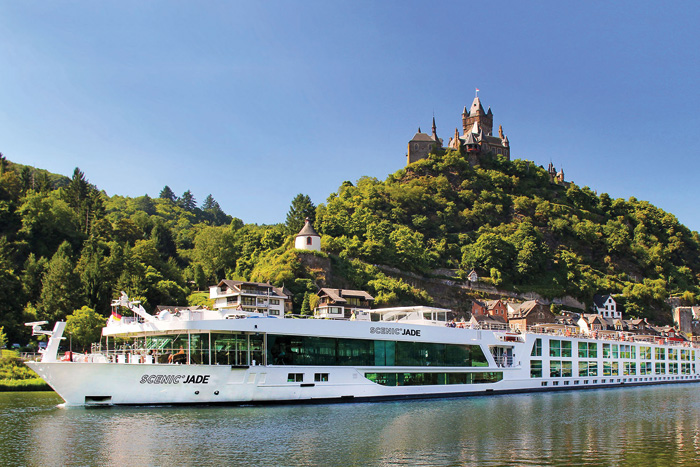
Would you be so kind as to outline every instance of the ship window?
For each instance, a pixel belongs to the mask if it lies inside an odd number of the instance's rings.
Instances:
[[[531,354],[531,356],[542,356],[542,340],[538,337],[535,341]]]
[[[493,383],[503,380],[503,372],[466,372],[464,373],[366,373],[365,377],[374,383],[385,386],[409,386],[432,385],[471,384],[482,384]]]
[[[303,373],[289,373],[288,376],[287,382],[303,382]]]
[[[655,350],[655,356],[656,360],[664,360],[666,359],[666,355],[665,348],[661,347],[657,347]]]
[[[317,382],[325,382],[329,381],[329,374],[327,373],[315,373],[314,377],[314,381]]]
[[[542,361],[540,360],[531,360],[530,363],[530,377],[533,378],[541,378],[542,376]]]
[[[598,376],[598,366],[597,362],[593,361],[579,361],[579,377],[594,376]]]
[[[267,360],[269,364],[282,365],[327,365],[350,366],[358,365],[367,366],[439,366],[462,367],[484,367],[489,366],[485,356],[479,345],[464,345],[416,342],[334,338],[303,336],[292,336],[269,334],[267,342]]]

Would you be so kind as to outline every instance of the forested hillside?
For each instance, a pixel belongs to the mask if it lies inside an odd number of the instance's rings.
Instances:
[[[152,310],[157,304],[184,304],[202,299],[191,292],[205,289],[222,278],[266,281],[285,286],[294,294],[295,310],[309,311],[309,296],[320,284],[362,288],[376,295],[379,305],[430,303],[431,298],[424,292],[382,272],[375,265],[386,265],[429,277],[436,268],[454,268],[463,276],[474,267],[484,279],[502,289],[537,292],[547,297],[571,295],[589,304],[596,292],[625,293],[622,303],[628,315],[654,317],[662,321],[667,314],[664,298],[679,296],[687,303],[695,303],[699,297],[700,238],[667,213],[643,201],[615,199],[575,185],[567,187],[551,183],[546,171],[531,162],[488,158],[472,168],[457,151],[447,151],[410,165],[382,181],[365,177],[354,183],[346,182],[321,205],[314,206],[308,196],[298,195],[292,202],[286,222],[273,225],[248,224],[223,212],[210,195],[200,205],[189,190],[178,197],[166,185],[157,198],[110,196],[91,184],[78,168],[71,179],[0,159],[0,322],[11,341],[27,339],[22,322],[39,319],[60,320],[85,305],[106,316],[111,299],[122,289]],[[314,254],[333,265],[333,277],[325,277],[326,272],[309,266],[302,253],[292,250],[293,236],[302,226],[304,217],[314,218],[325,253]]]
[[[464,277],[473,267],[499,288],[537,292],[549,298],[570,295],[590,304],[594,293],[625,293],[619,301],[628,315],[666,320],[670,315],[664,301],[670,296],[681,297],[685,303],[696,303],[700,292],[698,281],[700,270],[700,237],[678,222],[676,218],[645,201],[614,199],[604,193],[598,196],[589,187],[567,186],[552,183],[546,170],[529,161],[485,157],[479,166],[471,167],[458,151],[449,150],[412,164],[390,176],[383,182],[369,178],[360,179],[355,186],[347,182],[317,210],[317,227],[323,235],[323,244],[326,251],[375,263],[387,264],[424,274],[437,267],[456,268]]]

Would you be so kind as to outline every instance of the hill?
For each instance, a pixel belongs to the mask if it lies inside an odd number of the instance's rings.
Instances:
[[[10,342],[26,341],[25,321],[62,319],[84,304],[106,315],[110,301],[122,289],[152,310],[158,304],[183,304],[201,297],[190,295],[224,278],[266,281],[291,290],[297,312],[308,307],[311,294],[320,286],[361,288],[370,291],[381,305],[429,303],[450,305],[476,295],[432,287],[447,268],[462,278],[474,267],[486,282],[507,292],[535,292],[550,298],[569,295],[589,304],[595,292],[625,293],[622,301],[628,315],[645,316],[662,323],[670,318],[664,300],[672,295],[689,304],[698,301],[699,235],[680,225],[675,217],[643,201],[615,199],[575,185],[563,186],[551,182],[547,172],[531,162],[485,156],[480,165],[472,167],[457,150],[433,154],[381,180],[367,178],[345,183],[322,204],[315,208],[307,197],[296,197],[285,224],[250,225],[223,212],[211,195],[199,206],[189,189],[178,198],[166,185],[157,198],[109,196],[90,183],[78,168],[70,179],[2,160],[0,166],[0,326],[4,326]],[[325,253],[313,254],[292,250],[292,239],[306,215],[315,216]]]
[[[412,164],[381,181],[369,178],[360,179],[356,185],[347,182],[317,210],[316,227],[323,236],[324,250],[345,257],[357,258],[369,263],[384,264],[425,275],[437,268],[455,268],[463,278],[473,268],[493,284],[505,290],[533,291],[550,298],[570,295],[590,305],[593,294],[600,292],[625,294],[621,300],[628,315],[651,318],[658,322],[669,321],[668,307],[663,301],[672,295],[688,303],[697,302],[700,267],[700,237],[678,222],[674,216],[644,201],[612,199],[606,194],[597,195],[589,188],[551,182],[548,172],[529,161],[517,160],[511,162],[500,156],[483,158],[480,165],[472,167],[458,151],[448,150]]]

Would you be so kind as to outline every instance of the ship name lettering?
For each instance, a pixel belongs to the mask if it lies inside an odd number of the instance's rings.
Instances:
[[[140,384],[178,384],[181,382],[185,384],[207,384],[211,375],[143,375],[140,380]]]
[[[393,327],[370,327],[370,334],[381,334],[396,335],[411,336],[415,336],[419,337],[421,331],[413,329],[404,329]]]

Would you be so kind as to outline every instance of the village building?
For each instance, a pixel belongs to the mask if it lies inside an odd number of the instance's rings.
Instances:
[[[477,283],[479,279],[477,272],[473,269],[468,273],[467,278],[470,283]]]
[[[617,310],[617,305],[615,301],[611,295],[602,295],[596,294],[593,299],[594,303],[594,311],[601,315],[605,318],[621,318],[622,313]]]
[[[582,314],[577,322],[580,333],[586,336],[605,337],[612,337],[617,335],[620,330],[618,325],[617,329],[612,318],[607,318],[600,314]]]
[[[700,306],[694,306],[690,307],[675,307],[672,312],[674,324],[680,332],[689,335],[700,335]]]
[[[214,302],[214,309],[259,313],[274,316],[281,316],[292,309],[292,296],[286,289],[275,287],[268,283],[262,283],[228,280],[222,280],[215,286],[210,287],[210,297]]]
[[[317,294],[319,298],[318,304],[314,311],[315,318],[346,319],[350,319],[356,309],[369,309],[374,301],[374,297],[364,291],[356,290],[342,289],[322,288]]]
[[[304,226],[296,236],[295,239],[295,248],[302,250],[321,251],[321,237],[314,229],[308,217],[307,219],[306,217]]]
[[[498,316],[482,315],[472,315],[469,324],[471,328],[480,329],[503,330],[507,329],[508,325],[507,321],[503,318]]]
[[[508,304],[509,310],[508,322],[511,328],[520,330],[521,332],[525,332],[531,327],[539,324],[556,323],[556,317],[551,311],[549,306],[538,300],[531,300],[517,305]]]
[[[478,300],[474,299],[472,302],[472,316],[484,316],[497,317],[501,319],[506,323],[508,322],[508,309],[505,303],[499,299],[500,300]]]

